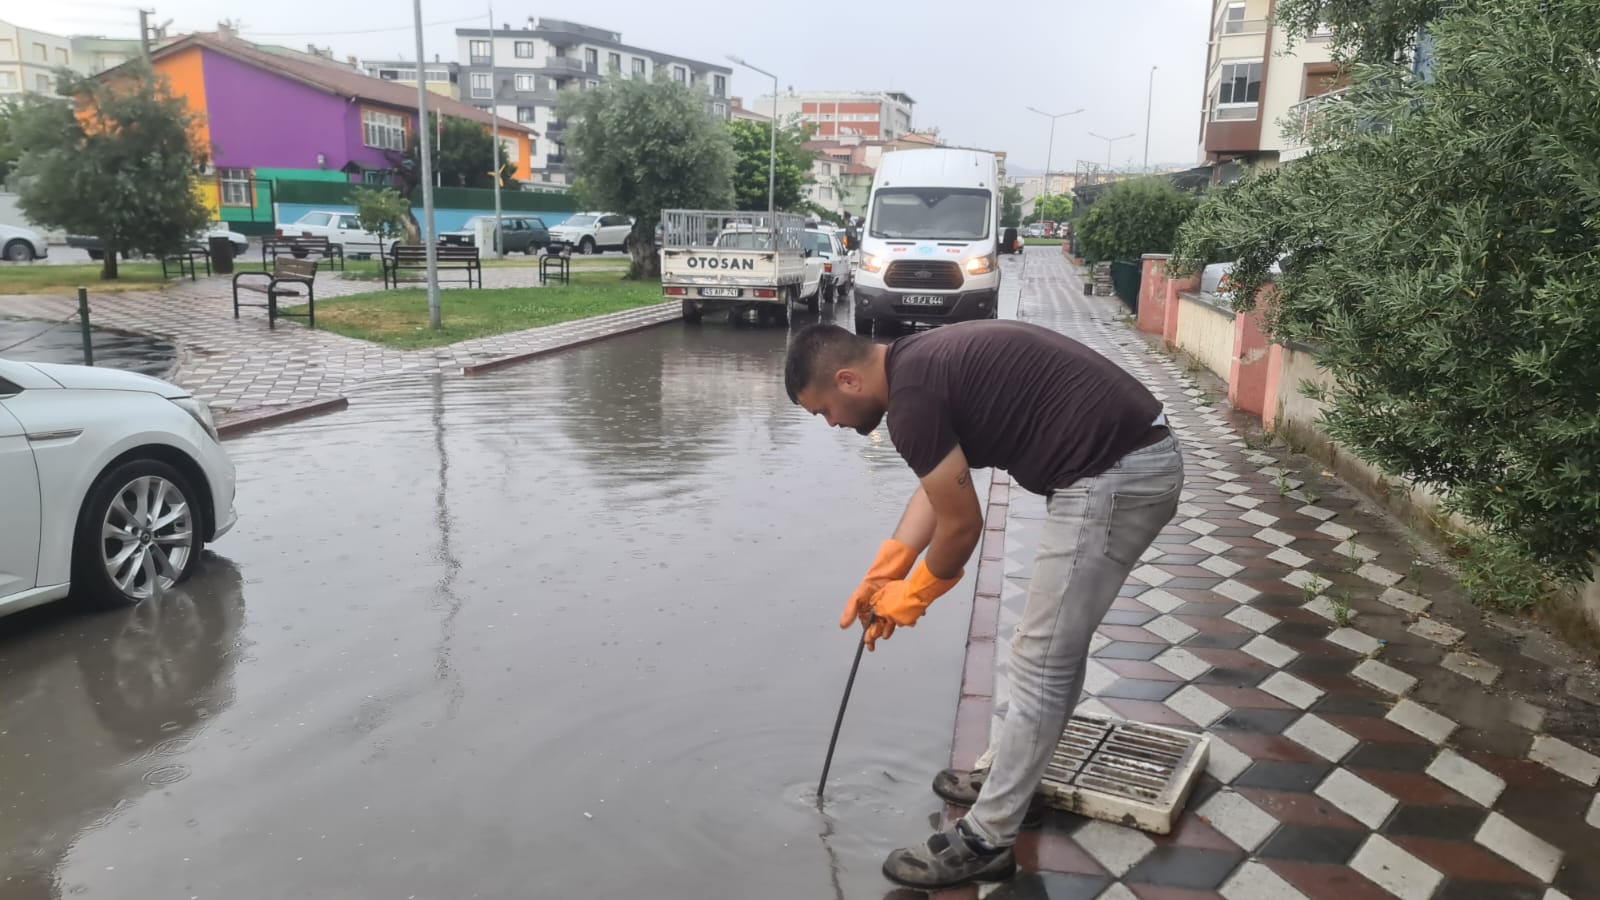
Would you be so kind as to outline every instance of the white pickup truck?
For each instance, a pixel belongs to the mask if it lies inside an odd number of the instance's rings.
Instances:
[[[681,300],[684,320],[698,323],[706,310],[727,310],[730,323],[748,318],[786,324],[790,305],[801,302],[810,310],[818,309],[823,261],[809,250],[802,216],[780,212],[769,222],[767,213],[684,210],[663,211],[660,254],[664,297]]]

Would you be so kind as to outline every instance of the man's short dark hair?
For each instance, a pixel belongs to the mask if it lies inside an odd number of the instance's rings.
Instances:
[[[821,378],[847,366],[863,362],[870,356],[874,343],[834,324],[813,324],[799,331],[794,337],[789,347],[785,369],[785,379],[788,396],[792,402],[798,403],[798,395]]]

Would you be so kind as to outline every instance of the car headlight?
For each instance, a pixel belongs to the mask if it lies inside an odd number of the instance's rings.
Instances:
[[[974,257],[966,261],[965,269],[968,274],[975,275],[980,275],[989,273],[993,267],[993,260],[990,256]]]
[[[867,271],[875,273],[881,271],[887,263],[884,257],[869,254],[863,257],[862,264],[862,268]]]
[[[213,440],[220,442],[220,438],[211,411],[206,404],[193,396],[170,399],[173,403],[186,412],[202,427]]]

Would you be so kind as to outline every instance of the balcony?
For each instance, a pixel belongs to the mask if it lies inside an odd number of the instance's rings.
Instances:
[[[546,157],[546,167],[555,167],[564,166],[568,160],[565,151],[553,152]]]
[[[1220,23],[1219,34],[1225,37],[1229,36],[1265,34],[1271,24],[1265,19],[1245,19],[1243,20],[1226,20]]]
[[[1284,123],[1286,148],[1280,155],[1280,161],[1301,158],[1310,152],[1309,134],[1320,126],[1330,108],[1343,100],[1349,88],[1341,88],[1321,95],[1304,100],[1289,107]]]
[[[1257,118],[1259,110],[1259,103],[1217,105],[1212,108],[1211,121],[1220,122],[1252,121]]]
[[[543,69],[552,73],[572,75],[577,74],[584,74],[586,70],[584,63],[578,59],[567,57],[553,56],[548,58]]]

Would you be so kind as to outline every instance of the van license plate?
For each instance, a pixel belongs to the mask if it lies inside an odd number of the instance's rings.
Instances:
[[[700,296],[704,297],[721,298],[736,298],[740,296],[740,290],[736,288],[700,288]]]
[[[902,302],[907,305],[922,306],[942,306],[946,298],[936,295],[908,295],[903,298]]]

